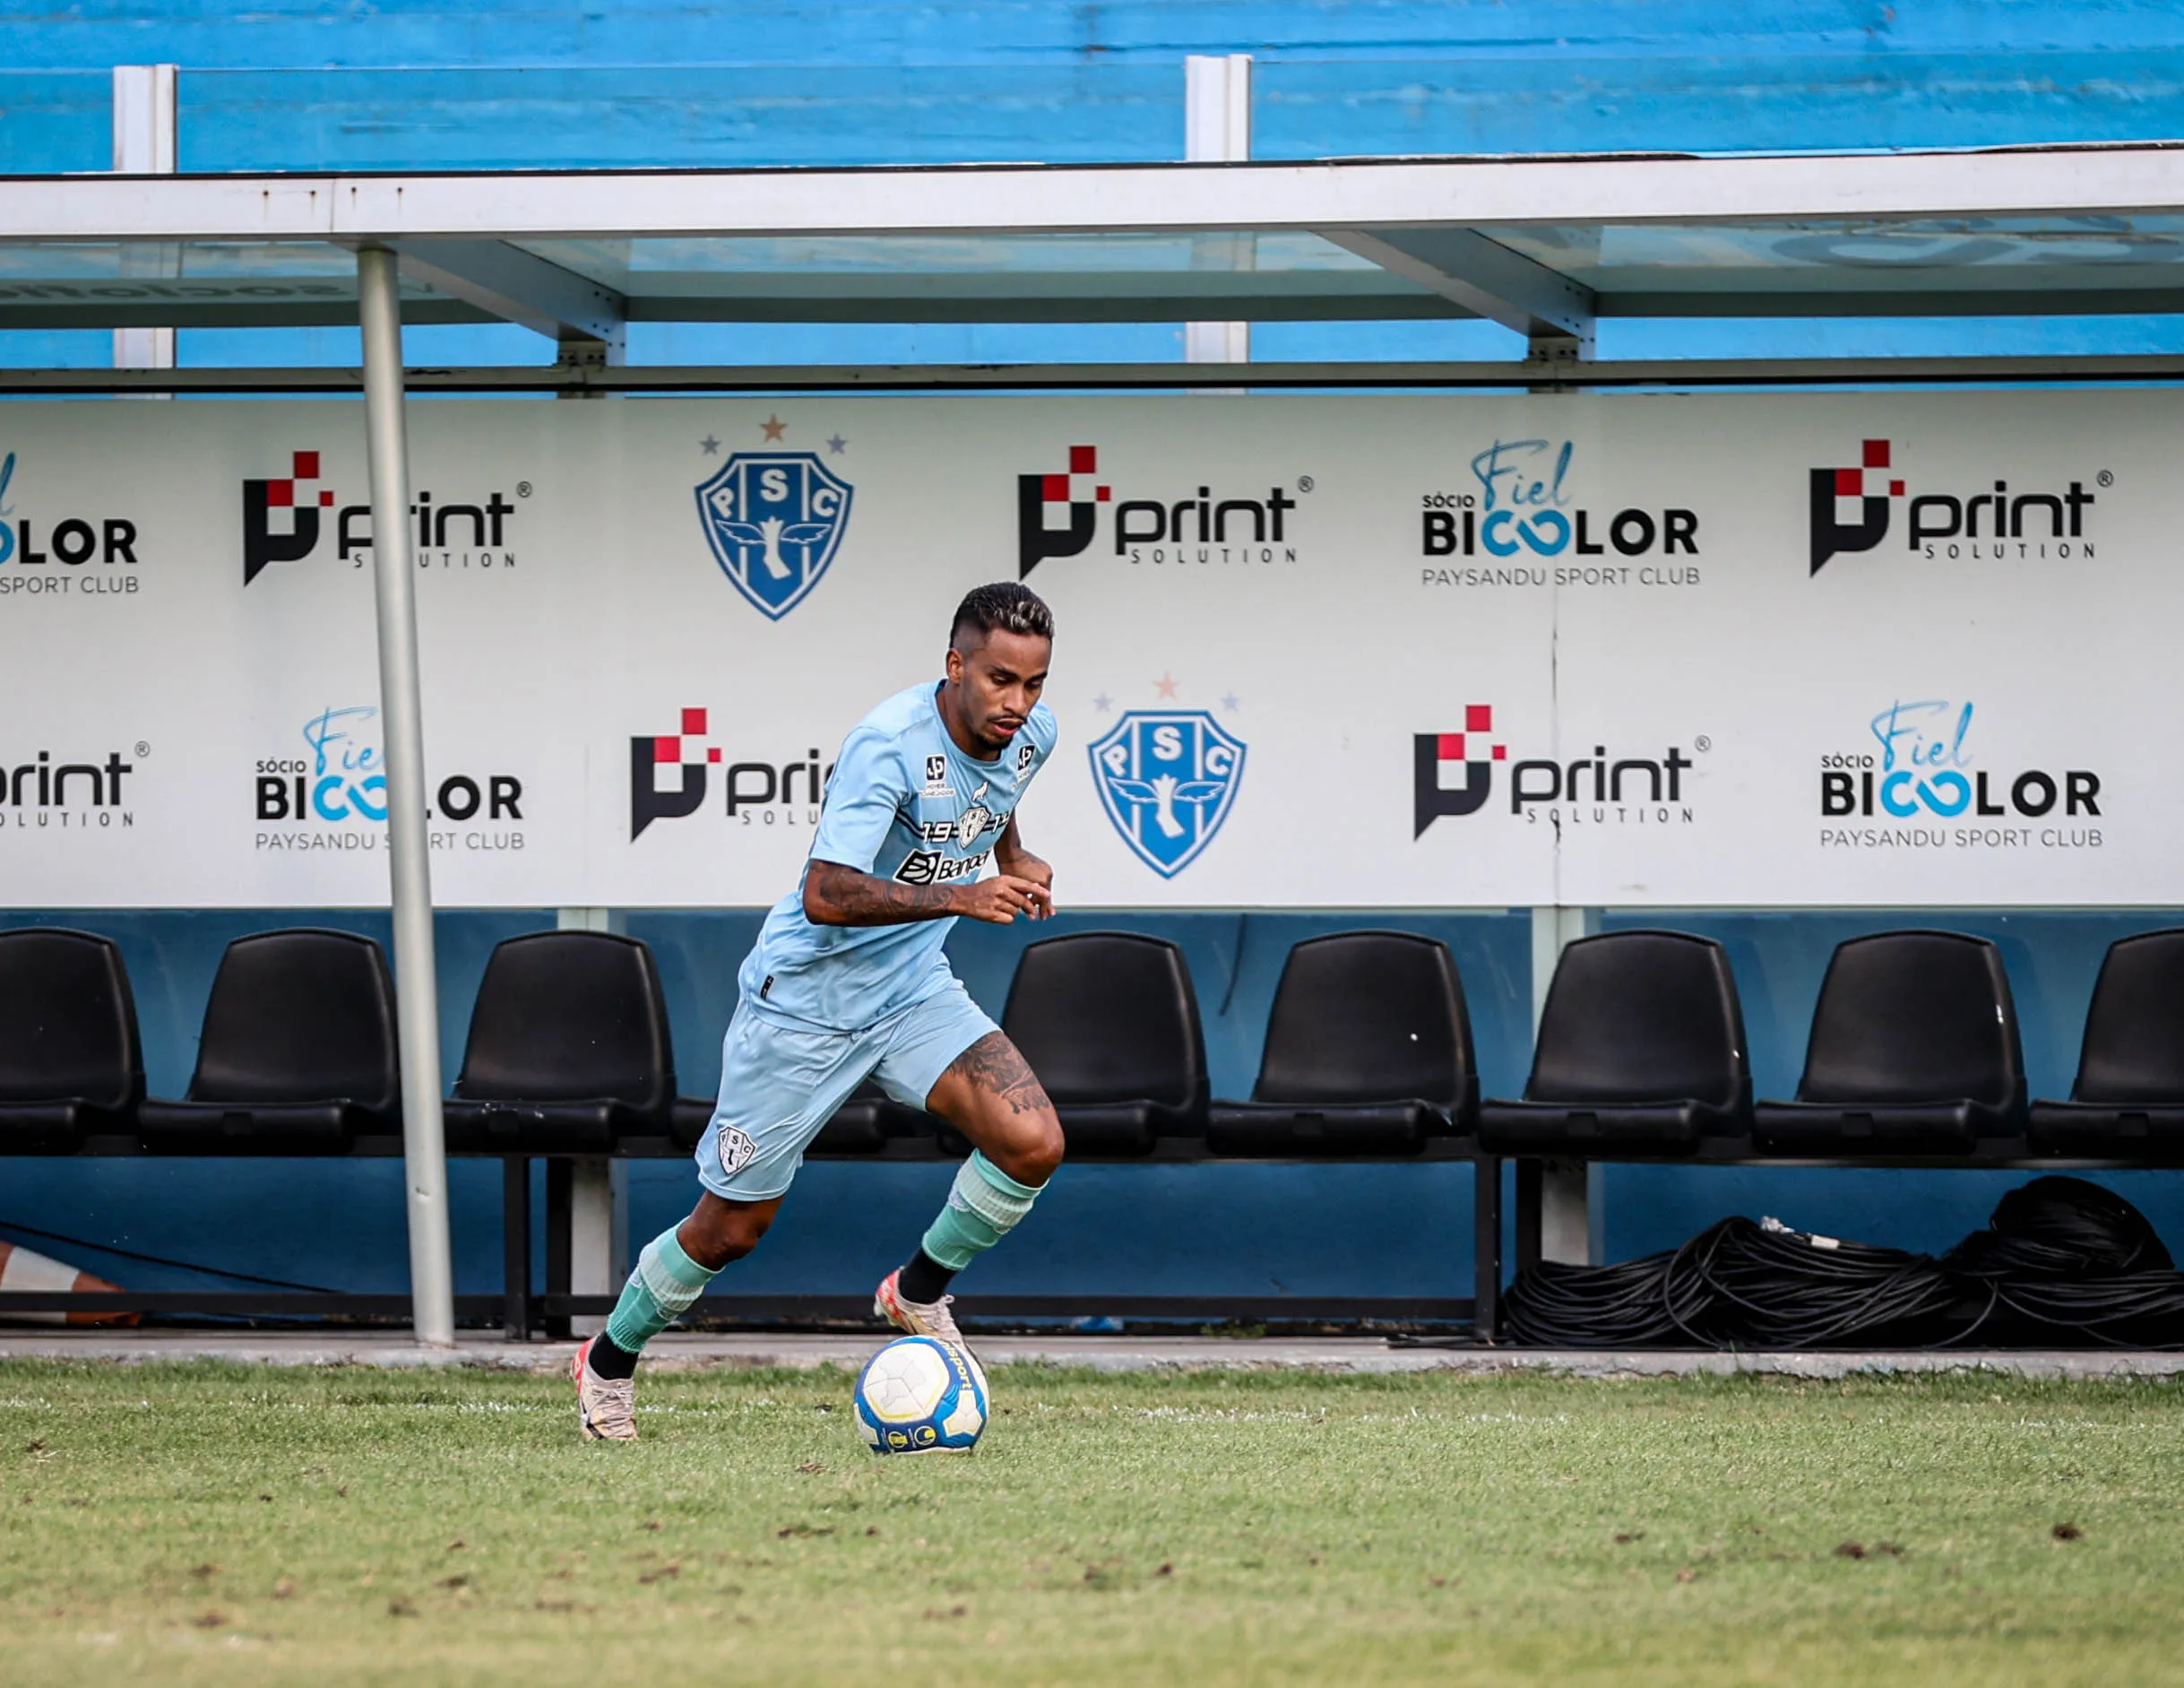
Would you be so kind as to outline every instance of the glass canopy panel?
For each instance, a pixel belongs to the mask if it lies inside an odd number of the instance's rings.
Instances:
[[[237,326],[353,324],[357,312],[356,257],[347,249],[323,243],[0,243],[0,328],[56,328],[120,325]],[[401,288],[405,317],[418,323],[489,320],[473,307],[444,298],[423,285],[404,279]]]
[[[625,295],[633,320],[1152,320],[1375,317],[1468,315],[1454,303],[1308,232],[1201,234],[1031,235],[1017,237],[824,237],[527,241],[523,249]]]
[[[2016,308],[2036,294],[2049,296],[2033,308],[2053,311],[2103,307],[2108,294],[2138,301],[2184,290],[2184,217],[2057,217],[1702,225],[1546,225],[1498,228],[1494,238],[1595,290],[1609,312],[1644,296],[1690,295],[1696,313],[1721,307],[1723,295],[1751,295],[1749,309],[1773,299],[1839,295],[1843,309],[1934,308],[1916,296],[1935,296],[1972,308],[2007,297]]]

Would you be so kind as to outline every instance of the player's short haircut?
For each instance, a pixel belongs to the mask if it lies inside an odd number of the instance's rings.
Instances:
[[[958,606],[952,624],[950,640],[953,645],[968,628],[982,637],[997,630],[1052,640],[1054,632],[1052,613],[1044,601],[1028,588],[1014,582],[1000,582],[980,586],[969,593]]]

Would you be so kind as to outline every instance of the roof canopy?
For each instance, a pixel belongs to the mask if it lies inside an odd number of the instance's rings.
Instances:
[[[406,321],[514,321],[548,333],[610,337],[628,321],[1009,322],[1488,318],[1523,333],[1587,336],[1598,317],[2093,314],[2184,310],[2184,149],[2164,144],[1854,155],[1448,158],[1266,163],[390,175],[76,176],[0,178],[0,328],[341,325],[356,321],[355,247],[384,244],[401,255]]]

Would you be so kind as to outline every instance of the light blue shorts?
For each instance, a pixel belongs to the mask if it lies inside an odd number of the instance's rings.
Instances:
[[[945,989],[874,1026],[853,1032],[791,1026],[738,1004],[724,1038],[721,1089],[712,1119],[695,1154],[704,1187],[725,1199],[746,1202],[770,1199],[786,1192],[801,1164],[804,1149],[866,1078],[874,1076],[894,1100],[920,1108],[943,1073],[965,1050],[998,1027],[953,979]]]

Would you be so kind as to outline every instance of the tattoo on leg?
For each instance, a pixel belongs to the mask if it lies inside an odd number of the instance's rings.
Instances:
[[[1003,1034],[997,1032],[983,1036],[953,1063],[949,1070],[959,1072],[974,1086],[998,1095],[1015,1114],[1050,1109],[1052,1105],[1043,1088],[1013,1043]]]

